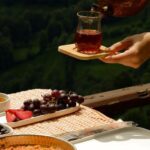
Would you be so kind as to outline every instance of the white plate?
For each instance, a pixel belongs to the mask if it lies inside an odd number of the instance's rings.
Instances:
[[[91,150],[94,146],[94,150],[98,150],[102,149],[107,150],[127,150],[150,150],[150,131],[142,128],[136,127],[128,127],[126,128],[118,129],[113,131],[109,131],[106,133],[101,133],[91,137],[83,139],[77,142],[75,145],[77,149],[78,150]]]
[[[0,114],[0,123],[4,123],[12,127],[13,128],[14,128],[27,125],[30,124],[42,121],[54,118],[62,116],[73,113],[79,110],[80,110],[80,106],[78,105],[75,107],[73,107],[69,108],[54,112],[55,113],[51,113],[47,114],[34,117],[28,119],[22,120],[15,122],[11,122],[7,123],[5,113]]]

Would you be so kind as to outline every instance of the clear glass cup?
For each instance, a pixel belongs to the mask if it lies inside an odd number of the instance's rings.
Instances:
[[[101,19],[102,17],[100,13],[101,12],[91,11],[81,11],[77,13],[78,19],[78,24],[75,36],[75,44],[78,52],[80,52],[86,54],[95,54],[100,52],[100,48],[102,41],[101,23]]]

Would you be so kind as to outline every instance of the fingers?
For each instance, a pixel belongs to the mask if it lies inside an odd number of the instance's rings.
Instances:
[[[100,58],[100,60],[106,63],[118,63],[122,64],[125,62],[123,61],[129,58],[127,57],[131,57],[132,53],[130,50],[128,50],[122,53],[119,53],[115,55],[110,55],[106,57],[102,58]]]
[[[131,39],[130,38],[126,38],[128,39],[124,39],[123,41],[118,42],[114,44],[110,47],[111,53],[113,53],[123,50],[128,49],[133,43]]]
[[[105,57],[100,59],[102,61],[106,63],[113,63],[122,64],[122,65],[134,68],[138,68],[140,65],[144,63],[144,61],[148,59],[149,57],[146,50],[147,48],[149,51],[149,44],[147,47],[145,40],[144,38],[143,40],[143,35],[133,35],[135,36],[131,36],[119,42],[114,44],[110,47],[109,46],[110,51],[109,55]],[[115,54],[120,51],[124,51],[121,53]]]
[[[131,54],[132,54],[130,50],[126,50],[125,52],[119,53],[115,55],[111,55],[104,58],[104,59],[108,60],[112,60],[117,61],[121,60],[129,56],[131,56]]]

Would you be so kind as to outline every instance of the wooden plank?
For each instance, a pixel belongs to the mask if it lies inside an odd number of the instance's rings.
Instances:
[[[150,97],[146,97],[148,98],[141,99],[139,98],[126,101],[120,102],[121,103],[117,103],[110,105],[105,105],[98,107],[94,108],[97,110],[103,113],[108,116],[113,118],[116,115],[122,114],[128,110],[132,109],[132,108],[145,106],[150,104]]]
[[[100,48],[101,52],[97,54],[85,54],[78,52],[76,46],[75,48],[75,44],[69,44],[67,45],[62,45],[58,47],[58,51],[62,53],[71,57],[73,57],[80,60],[86,60],[97,59],[101,57],[103,57],[109,54],[108,52],[109,52],[108,48],[104,47],[106,46],[101,46]]]
[[[102,106],[115,104],[119,103],[133,100],[138,99],[146,99],[144,98],[150,97],[150,83],[147,84],[139,85],[131,87],[124,88],[111,91],[100,93],[93,94],[91,95],[85,96],[85,100],[84,105],[94,108],[100,107]]]

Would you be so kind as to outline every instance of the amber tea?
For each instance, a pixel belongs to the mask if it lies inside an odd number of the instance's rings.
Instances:
[[[101,21],[101,16],[99,12],[87,11],[82,11],[78,13],[77,14],[79,19],[78,24],[77,30],[75,36],[75,44],[78,51],[79,52],[87,54],[95,54],[100,52],[100,48],[102,41],[102,36],[100,23]]]
[[[77,48],[79,52],[84,53],[91,54],[95,53],[99,53],[100,51],[100,49],[99,49],[101,45],[102,40],[102,36],[101,32],[94,30],[85,29],[83,30],[77,31],[76,34],[75,39],[77,44],[76,45]]]

